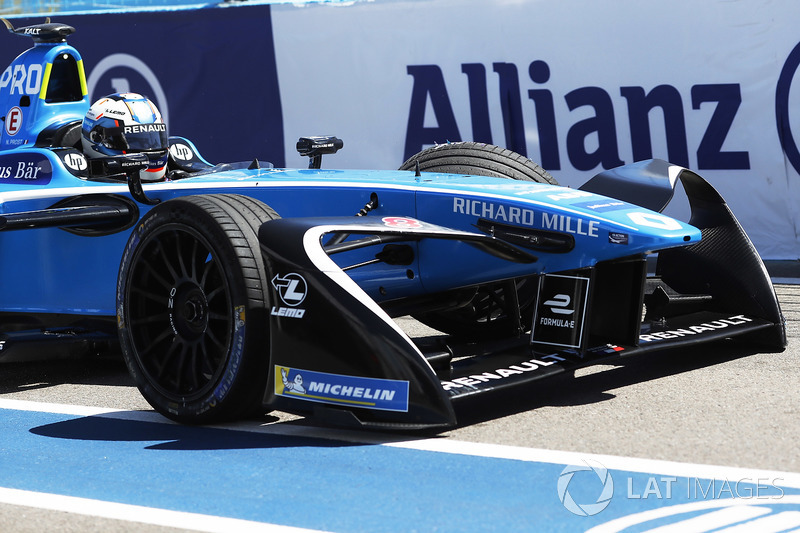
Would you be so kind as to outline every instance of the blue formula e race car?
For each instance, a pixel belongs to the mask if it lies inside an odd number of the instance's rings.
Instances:
[[[139,389],[156,410],[179,422],[204,423],[235,419],[272,409],[318,416],[334,423],[386,428],[437,428],[456,424],[454,405],[460,400],[633,354],[738,336],[775,352],[786,347],[784,322],[771,282],[753,245],[715,189],[696,173],[655,159],[601,172],[578,189],[563,188],[539,165],[506,149],[470,142],[439,145],[422,151],[394,171],[322,170],[321,158],[343,147],[336,137],[303,137],[296,146],[310,161],[309,169],[278,169],[258,161],[213,165],[203,159],[188,139],[169,136],[155,105],[137,94],[116,94],[90,106],[80,53],[65,41],[74,28],[50,22],[8,31],[35,41],[0,75],[0,332],[0,358],[12,361],[36,356],[120,350]],[[681,180],[691,204],[691,221],[685,223],[660,214]],[[392,318],[410,315],[444,334],[412,340]]]

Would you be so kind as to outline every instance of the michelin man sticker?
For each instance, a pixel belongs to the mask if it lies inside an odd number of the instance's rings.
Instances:
[[[303,379],[301,374],[297,373],[292,381],[289,381],[288,376],[288,369],[284,368],[281,371],[282,380],[284,387],[284,391],[295,392],[301,394],[305,394],[306,390],[303,384]]]

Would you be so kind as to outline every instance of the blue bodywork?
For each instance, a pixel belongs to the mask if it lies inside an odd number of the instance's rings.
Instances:
[[[520,265],[499,260],[456,242],[421,242],[419,275],[409,281],[404,271],[378,266],[362,269],[354,276],[376,300],[384,299],[375,286],[384,286],[392,298],[537,273],[556,272],[594,266],[599,261],[652,252],[701,240],[699,229],[632,204],[616,205],[609,211],[594,207],[609,204],[609,198],[545,184],[532,184],[498,178],[427,174],[418,180],[408,171],[373,171],[264,169],[230,171],[144,186],[149,196],[163,201],[186,194],[234,192],[260,199],[286,218],[323,215],[352,216],[377,192],[382,205],[367,216],[406,216],[454,229],[474,231],[478,218],[563,233],[576,239],[574,249],[565,253],[541,255],[535,265]],[[124,233],[89,238],[52,228],[0,234],[0,247],[13,251],[13,260],[0,263],[1,310],[19,312],[47,312],[114,315],[114,288],[120,256],[128,236]],[[47,149],[22,148],[0,154],[0,170],[35,169],[36,178],[0,183],[1,213],[42,210],[74,195],[107,194],[130,196],[126,184],[91,182],[69,174],[60,158]],[[610,235],[627,235],[626,244],[614,243]],[[143,215],[148,207],[140,206]]]

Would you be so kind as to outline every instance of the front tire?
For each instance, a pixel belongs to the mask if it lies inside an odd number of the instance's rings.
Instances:
[[[259,201],[244,196],[221,194],[181,197],[159,204],[143,217],[130,237],[123,255],[117,286],[117,306],[120,343],[127,366],[143,396],[157,411],[174,420],[185,423],[207,423],[231,420],[248,416],[260,409],[268,375],[269,351],[267,274],[256,234],[262,222],[279,216]]]
[[[512,289],[508,284],[500,283],[484,285],[477,288],[473,297],[467,305],[455,309],[441,310],[413,315],[417,320],[435,329],[449,334],[472,339],[496,338],[514,334],[517,325],[530,326],[538,289],[537,277],[533,276],[513,280],[519,304],[519,318],[509,315],[507,301],[508,291]],[[497,146],[473,142],[457,142],[439,145],[426,149],[411,157],[401,166],[399,170],[414,170],[418,163],[420,171],[486,176],[557,185],[558,181],[539,165],[520,154]]]

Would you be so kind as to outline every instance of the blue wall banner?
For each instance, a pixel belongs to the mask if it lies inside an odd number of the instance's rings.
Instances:
[[[212,162],[229,162],[256,158],[284,167],[283,127],[272,33],[270,5],[232,7],[219,7],[191,10],[95,14],[52,17],[54,21],[71,25],[77,29],[67,40],[82,53],[91,102],[115,92],[138,92],[154,100],[168,124],[170,134],[186,137],[193,141],[205,158]],[[14,56],[32,45],[29,39],[9,35],[4,37],[1,58],[7,65]],[[17,18],[12,20],[15,27],[41,23],[41,18]]]

